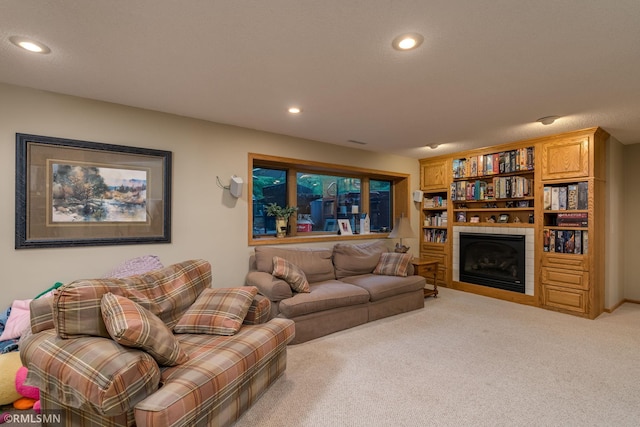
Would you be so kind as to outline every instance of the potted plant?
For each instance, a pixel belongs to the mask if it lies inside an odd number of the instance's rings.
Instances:
[[[285,236],[287,231],[289,218],[298,210],[298,208],[289,206],[283,207],[280,206],[275,203],[272,203],[266,206],[266,212],[268,216],[274,216],[276,220],[276,237],[281,238]]]

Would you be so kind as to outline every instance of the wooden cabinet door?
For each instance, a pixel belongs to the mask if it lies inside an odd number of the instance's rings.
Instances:
[[[445,159],[431,161],[427,160],[421,160],[421,188],[423,191],[448,190],[449,186],[447,170],[450,163]]]
[[[589,135],[584,135],[565,139],[547,142],[542,143],[542,180],[589,177]]]

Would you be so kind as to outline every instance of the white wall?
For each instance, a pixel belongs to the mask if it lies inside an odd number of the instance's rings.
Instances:
[[[623,200],[624,212],[624,235],[621,237],[624,249],[623,253],[624,271],[624,299],[640,302],[640,275],[638,271],[640,259],[640,221],[638,220],[640,212],[640,187],[637,182],[640,182],[640,144],[624,146],[624,184],[623,188],[624,194]]]
[[[234,173],[248,181],[248,160],[247,153],[251,152],[410,174],[410,191],[419,187],[419,163],[417,159],[393,156],[192,119],[112,104],[0,84],[0,201],[0,257],[3,275],[0,296],[0,310],[4,310],[15,299],[31,298],[58,281],[65,283],[80,278],[99,277],[124,260],[146,254],[157,254],[165,265],[193,258],[203,258],[212,263],[214,287],[241,286],[248,268],[248,258],[253,249],[247,245],[248,213],[246,186],[242,199],[236,200],[216,185],[216,175],[226,184]],[[15,194],[15,133],[24,133],[173,151],[173,175],[172,244],[165,244],[14,250]],[[419,214],[414,204],[411,219],[414,230],[418,230]],[[418,239],[409,239],[407,243],[417,255]]]
[[[605,298],[604,305],[605,309],[614,309],[625,299],[624,272],[624,238],[625,233],[624,214],[624,171],[623,166],[625,146],[611,136],[607,144],[607,160],[605,206],[606,215],[605,232],[606,239],[605,244]]]

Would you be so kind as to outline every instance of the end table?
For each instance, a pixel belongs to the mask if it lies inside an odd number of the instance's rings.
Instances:
[[[411,263],[413,264],[414,268],[414,274],[433,280],[433,289],[424,288],[424,297],[432,296],[436,299],[438,294],[437,283],[437,277],[439,260],[435,259],[419,258],[414,258]]]

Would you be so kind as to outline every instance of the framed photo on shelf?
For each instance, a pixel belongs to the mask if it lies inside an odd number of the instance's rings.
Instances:
[[[525,201],[518,201],[518,207],[525,207],[523,208],[529,207],[529,201],[527,200],[523,200]]]
[[[466,212],[458,212],[456,215],[456,221],[460,223],[465,223],[466,221]]]
[[[338,219],[338,229],[340,233],[340,235],[351,235],[353,234],[350,222],[348,219]]]
[[[497,222],[500,223],[508,223],[509,219],[509,214],[500,214]]]
[[[16,133],[15,249],[132,244],[171,243],[171,172],[172,152],[166,151]]]

